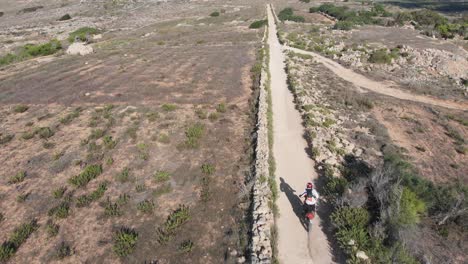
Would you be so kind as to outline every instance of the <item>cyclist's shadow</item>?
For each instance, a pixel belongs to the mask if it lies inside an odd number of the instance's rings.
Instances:
[[[280,191],[285,193],[292,207],[294,212],[298,218],[301,224],[307,232],[307,224],[304,219],[303,212],[303,204],[302,200],[297,196],[299,195],[294,193],[297,192],[287,183],[285,181],[281,176],[280,179],[281,182],[279,188],[280,186]]]

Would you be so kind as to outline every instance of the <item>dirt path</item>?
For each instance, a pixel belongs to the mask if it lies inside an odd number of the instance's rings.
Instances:
[[[395,87],[398,85],[394,84],[390,85],[386,83],[374,81],[364,76],[344,67],[338,63],[313,52],[303,50],[291,47],[285,46],[285,49],[293,51],[297,53],[309,55],[313,56],[317,61],[321,63],[341,78],[352,83],[358,87],[388,96],[394,97],[399,99],[417,102],[451,109],[464,110],[468,110],[468,104],[463,102],[457,102],[439,99],[431,97],[409,93],[397,88],[392,88],[391,86]]]
[[[333,263],[329,243],[325,234],[320,217],[314,218],[314,225],[309,235],[300,220],[301,212],[301,200],[296,196],[304,190],[307,181],[315,180],[317,176],[314,166],[314,162],[308,157],[306,151],[307,143],[303,137],[304,131],[300,114],[295,108],[293,101],[293,96],[289,91],[287,86],[283,50],[277,38],[276,27],[271,9],[267,7],[269,26],[268,42],[270,49],[270,67],[273,111],[274,133],[274,154],[276,162],[276,176],[280,185],[280,193],[278,201],[279,215],[277,222],[279,236],[278,241],[278,256],[281,263],[301,263],[328,264]]]

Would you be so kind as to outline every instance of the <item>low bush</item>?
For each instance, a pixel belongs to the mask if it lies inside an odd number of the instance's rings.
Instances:
[[[267,20],[257,20],[250,24],[249,28],[252,29],[257,29],[262,27],[266,25],[267,24]]]
[[[163,104],[161,107],[164,111],[169,112],[173,111],[177,109],[177,106],[173,104]]]
[[[57,20],[62,21],[70,20],[71,18],[72,17],[68,14],[66,14],[64,15]]]
[[[122,211],[120,209],[121,204],[118,202],[114,202],[116,203],[111,202],[109,196],[104,204],[104,215],[108,217],[113,217],[122,215]]]
[[[98,164],[100,165],[90,165],[86,166],[84,170],[78,175],[74,176],[68,180],[73,185],[77,187],[82,187],[87,185],[90,181],[94,179],[102,173],[102,165]]]
[[[304,17],[294,15],[292,8],[285,8],[279,12],[278,17],[281,21],[286,21],[286,20],[290,21],[299,22],[305,22],[305,21]]]
[[[40,127],[34,131],[34,133],[39,135],[40,138],[45,139],[52,137],[55,133],[50,127]]]
[[[163,244],[167,243],[174,234],[177,229],[182,225],[189,220],[190,217],[189,212],[189,207],[184,205],[180,205],[179,208],[170,213],[162,227],[158,228],[158,241],[162,244]]]
[[[60,187],[54,190],[53,191],[52,193],[54,198],[57,199],[61,199],[65,193],[67,189],[67,188],[63,186],[61,187]]]
[[[331,216],[332,223],[336,226],[338,230],[336,233],[337,238],[341,247],[348,253],[352,253],[357,250],[362,250],[367,248],[370,244],[370,240],[369,235],[367,231],[367,226],[370,220],[370,216],[368,211],[363,208],[359,208],[344,207],[336,209]],[[350,243],[350,241],[354,241],[354,243]]]
[[[156,182],[164,182],[169,180],[171,176],[169,172],[165,171],[158,171],[154,174],[154,178]]]
[[[426,206],[424,202],[418,198],[416,194],[407,188],[409,187],[404,187],[400,200],[400,210],[398,219],[398,223],[404,225],[410,225],[415,224],[420,222],[420,215],[426,213]]]
[[[51,220],[49,219],[46,224],[46,231],[49,237],[53,237],[57,235],[59,231],[60,226],[56,224]]]
[[[135,250],[136,244],[138,240],[138,233],[134,230],[130,228],[121,228],[119,231],[115,232],[114,237],[114,244],[112,248],[115,253],[120,257],[124,257],[130,254]]]
[[[178,249],[180,252],[187,253],[191,252],[193,250],[194,244],[191,240],[186,240],[184,241],[180,244]]]
[[[103,137],[103,142],[104,146],[108,149],[113,149],[117,145],[117,141],[113,140],[112,136],[107,135]]]
[[[215,168],[214,165],[210,164],[203,164],[201,167],[202,172],[207,175],[211,175],[215,172]]]
[[[63,48],[62,47],[60,41],[54,39],[46,43],[34,45],[35,44],[27,44],[22,47],[17,54],[8,53],[0,58],[0,65],[6,65],[17,62],[20,62],[30,58],[41,56],[45,56],[54,54]]]
[[[379,49],[381,50],[377,50],[371,53],[369,58],[369,62],[373,63],[382,64],[390,64],[392,60],[392,58],[388,52],[387,49]]]
[[[219,114],[217,112],[214,112],[210,113],[208,117],[211,122],[212,120],[212,122],[217,120],[219,118]]]
[[[16,105],[13,109],[14,112],[17,113],[22,113],[28,110],[30,108],[26,105]]]
[[[15,228],[12,234],[8,240],[4,242],[0,245],[0,262],[6,262],[16,253],[19,248],[39,227],[36,220],[34,219],[29,222],[21,224],[19,227]]]
[[[3,135],[1,132],[0,134],[0,145],[5,144],[11,141],[14,137],[14,135],[13,134],[9,134]]]
[[[337,22],[336,22],[333,28],[333,29],[342,30],[351,30],[353,27],[354,25],[355,24],[349,21],[339,21]]]
[[[142,212],[145,213],[152,213],[155,206],[154,202],[151,200],[147,200],[145,199],[137,204],[137,209]]]
[[[8,182],[10,184],[16,184],[22,182],[26,177],[26,172],[24,171],[20,171],[22,172],[19,172],[10,178]]]
[[[57,218],[62,218],[60,219],[66,218],[68,217],[70,208],[70,205],[68,201],[64,201],[59,204],[59,205],[52,208],[48,211],[48,215],[50,216],[54,216]]]
[[[98,34],[100,31],[98,29],[90,27],[83,27],[74,31],[69,34],[68,41],[72,43],[76,41],[76,40],[84,42],[87,41],[89,41],[92,34],[93,35]]]
[[[205,130],[205,126],[201,123],[197,123],[188,127],[185,133],[187,138],[185,142],[186,147],[191,148],[198,148],[200,143],[199,142]]]
[[[226,107],[225,103],[221,103],[217,105],[216,110],[217,112],[221,113],[225,113],[226,111]]]
[[[130,176],[130,172],[129,168],[125,167],[116,177],[119,182],[124,182],[128,181]]]
[[[73,255],[73,250],[69,244],[63,241],[59,244],[59,245],[56,250],[55,255],[58,259],[63,259],[72,255]]]
[[[170,193],[172,190],[172,185],[170,183],[166,183],[161,186],[158,187],[154,190],[153,195],[156,197],[160,196],[164,194]]]
[[[327,176],[329,177],[325,177],[325,184],[323,190],[323,191],[325,195],[329,195],[337,197],[341,197],[344,193],[346,189],[348,186],[348,182],[345,178],[341,177]]]
[[[221,14],[217,11],[213,12],[209,15],[212,17],[219,17],[220,15]]]
[[[98,188],[88,195],[82,195],[77,198],[77,207],[83,207],[87,206],[94,201],[95,201],[101,198],[104,194],[107,189],[107,182],[104,182],[99,184]]]

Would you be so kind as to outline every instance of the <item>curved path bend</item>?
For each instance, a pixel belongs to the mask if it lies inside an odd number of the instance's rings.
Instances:
[[[329,69],[335,74],[341,78],[357,86],[370,91],[395,98],[427,104],[446,108],[466,111],[468,108],[468,103],[464,102],[458,102],[440,99],[432,97],[410,93],[401,89],[393,88],[398,86],[395,84],[391,85],[384,83],[372,80],[350,69],[344,67],[338,63],[332,60],[313,52],[303,50],[287,46],[283,47],[293,52],[312,56],[315,59]]]

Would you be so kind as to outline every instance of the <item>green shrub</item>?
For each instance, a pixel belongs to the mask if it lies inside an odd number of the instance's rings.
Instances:
[[[93,129],[91,132],[90,136],[87,138],[90,140],[95,139],[99,139],[99,138],[103,137],[105,132],[101,129]]]
[[[0,262],[7,262],[17,251],[22,244],[29,238],[31,234],[35,232],[39,227],[36,220],[34,219],[29,222],[21,224],[19,227],[15,228],[12,234],[8,240],[4,242],[0,245]]]
[[[213,113],[210,113],[208,117],[210,121],[215,121],[219,118],[219,114],[215,112],[211,112]]]
[[[353,28],[354,24],[350,21],[339,21],[337,22],[336,22],[333,28],[333,29],[342,30],[351,30]]]
[[[8,182],[10,184],[16,184],[22,182],[26,177],[26,172],[24,171],[20,171],[22,172],[19,172],[15,175],[10,178]]]
[[[188,127],[185,133],[186,134],[186,138],[185,145],[189,148],[198,148],[200,143],[199,142],[205,130],[205,126],[201,123],[197,123],[193,125],[189,127]]]
[[[163,104],[162,107],[163,110],[167,112],[169,112],[173,111],[177,109],[177,106],[173,104]]]
[[[148,145],[144,143],[138,143],[137,146],[136,145],[138,151],[139,157],[140,158],[144,160],[148,160],[149,156]]]
[[[314,13],[319,12],[319,8],[317,7],[310,7],[309,9],[309,13]]]
[[[387,50],[388,49],[379,49],[381,50],[377,50],[372,53],[371,54],[369,58],[369,62],[373,63],[384,64],[390,64],[392,60],[391,56],[390,55]]]
[[[158,187],[154,190],[153,195],[156,197],[160,196],[164,194],[170,193],[172,191],[172,187],[170,183],[166,183],[161,186]]]
[[[57,235],[59,231],[60,226],[54,223],[53,222],[53,221],[49,219],[46,224],[46,231],[49,236],[49,237],[53,237]]]
[[[336,210],[332,213],[331,218],[334,224],[338,229],[355,227],[362,228],[366,228],[369,222],[370,218],[369,212],[363,208],[341,207]]]
[[[341,177],[335,177],[331,176],[333,177],[326,177],[324,189],[324,194],[327,195],[331,195],[335,196],[340,197],[344,194],[345,191],[348,186],[348,182],[345,178]]]
[[[369,212],[366,209],[362,208],[340,207],[332,213],[331,218],[332,222],[337,228],[336,236],[339,242],[341,248],[343,248],[346,252],[350,254],[356,249],[366,249],[370,244],[370,240],[369,235],[366,228],[370,220]],[[354,245],[350,245],[349,241],[354,241]]]
[[[408,12],[399,12],[394,15],[395,22],[398,24],[403,25],[405,22],[413,20],[412,14]]]
[[[196,111],[195,112],[198,117],[198,118],[202,119],[206,119],[207,117],[207,112],[205,110],[201,109],[196,109]]]
[[[54,39],[49,42],[44,44],[35,45],[31,44],[27,44],[23,47],[24,51],[27,55],[31,57],[44,56],[51,55],[55,53],[62,48],[60,41]]]
[[[419,10],[411,12],[412,19],[421,25],[437,25],[446,24],[447,22],[447,18],[434,11],[425,9],[421,9],[423,10]]]
[[[221,14],[217,11],[213,12],[209,15],[212,17],[219,17],[220,15]]]
[[[126,167],[116,176],[118,181],[123,182],[129,181],[128,180],[130,175],[130,171],[129,168]]]
[[[73,185],[80,187],[86,186],[89,182],[90,181],[94,179],[102,173],[102,165],[89,165],[85,167],[85,169],[78,175],[74,176],[68,180]]]
[[[267,20],[257,20],[250,24],[249,28],[252,29],[257,29],[262,27],[266,25],[267,24]]]
[[[101,198],[104,194],[107,189],[107,182],[104,182],[99,184],[98,188],[88,195],[81,195],[81,196],[77,198],[77,207],[82,207],[87,206],[92,202],[97,200]]]
[[[200,197],[202,201],[202,202],[206,202],[210,200],[212,193],[210,189],[210,185],[211,179],[208,177],[203,177],[201,180],[201,186]]]
[[[18,203],[22,203],[25,202],[28,197],[30,193],[24,193],[26,194],[21,194],[17,196],[17,199],[16,199]]]
[[[16,105],[13,109],[14,112],[17,113],[22,113],[28,110],[29,108],[28,106],[24,105]]]
[[[160,244],[164,244],[168,242],[173,235],[174,235],[176,230],[182,225],[189,220],[190,217],[189,212],[189,207],[188,207],[184,205],[180,205],[179,208],[170,213],[162,227],[158,228],[157,233],[158,231],[158,240]]]
[[[186,240],[184,241],[180,244],[178,249],[180,252],[187,253],[192,251],[194,246],[194,243],[190,240]]]
[[[54,131],[51,128],[47,127],[41,127],[37,129],[36,128],[35,133],[39,135],[40,138],[46,139],[52,137],[54,135]]]
[[[59,204],[59,205],[52,208],[48,211],[48,215],[50,216],[54,216],[58,218],[67,218],[69,214],[70,206],[69,202],[65,201],[64,201]]]
[[[63,259],[72,255],[73,253],[73,251],[69,244],[63,241],[62,241],[56,250],[55,256],[59,259]]]
[[[136,244],[138,240],[138,234],[135,230],[128,228],[122,228],[114,234],[114,244],[112,248],[115,253],[120,257],[124,257],[130,254],[135,250]]]
[[[168,134],[162,133],[159,136],[158,141],[161,143],[166,144],[170,143],[170,139]]]
[[[203,164],[201,167],[202,172],[207,175],[212,175],[215,171],[215,167],[211,164]]]
[[[305,21],[304,17],[294,15],[292,8],[285,8],[279,12],[278,17],[281,21],[285,21],[285,20],[297,22],[305,22]]]
[[[72,17],[68,14],[66,14],[64,15],[57,20],[62,21],[70,20],[71,18]]]
[[[67,188],[63,186],[61,187],[60,187],[54,190],[53,191],[52,193],[54,198],[57,199],[58,199],[62,198],[65,193],[67,189]]]
[[[119,202],[113,203],[111,202],[109,197],[108,197],[106,202],[104,205],[104,215],[108,217],[120,216],[122,213],[120,209],[120,205]]]
[[[225,103],[221,103],[219,104],[218,104],[216,108],[217,112],[221,113],[225,113],[226,111],[226,107]]]
[[[47,43],[35,45],[31,44],[27,44],[23,46],[20,50],[18,54],[12,54],[10,53],[0,57],[0,65],[6,65],[17,62],[23,61],[32,57],[51,55],[57,52],[62,48],[61,44],[58,40],[54,39]]]
[[[5,144],[11,141],[14,137],[14,135],[13,134],[9,134],[3,135],[1,132],[0,134],[0,145]]]
[[[424,202],[417,197],[417,195],[406,187],[404,187],[400,201],[400,210],[398,220],[398,224],[409,225],[419,223],[420,219],[420,215],[426,212],[426,207]]]
[[[104,146],[108,149],[113,149],[117,145],[117,141],[113,140],[112,136],[107,135],[103,137],[103,142]]]
[[[156,182],[164,182],[169,180],[171,176],[169,172],[165,171],[158,171],[154,174],[154,178]]]
[[[98,34],[100,31],[98,29],[89,27],[83,27],[74,31],[69,34],[68,41],[72,43],[76,40],[84,42],[89,40],[88,37],[90,37],[92,35]]]
[[[143,200],[143,201],[138,203],[137,205],[137,209],[140,211],[144,213],[152,213],[155,206],[153,201],[151,200]]]

